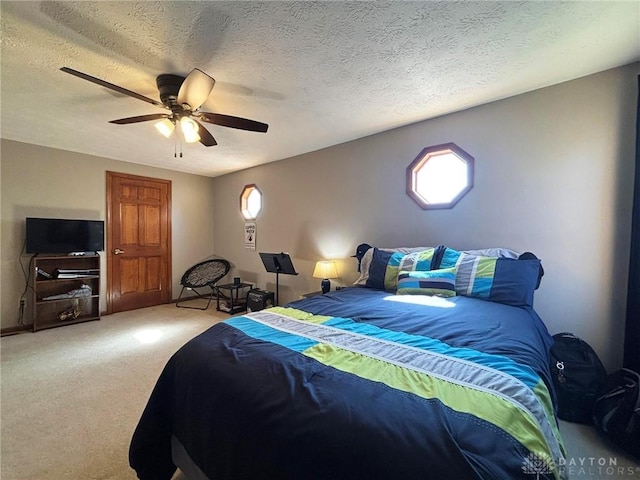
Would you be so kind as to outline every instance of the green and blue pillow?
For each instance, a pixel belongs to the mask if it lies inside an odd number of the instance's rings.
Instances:
[[[366,287],[384,290],[400,290],[399,277],[401,272],[418,272],[454,269],[455,291],[456,295],[473,297],[514,306],[533,306],[534,290],[538,288],[543,272],[540,260],[532,254],[528,253],[517,258],[495,257],[462,252],[443,246],[433,248],[427,247],[418,251],[410,252],[373,248],[367,253],[370,257],[365,285]],[[419,275],[414,278],[410,275],[405,277],[405,282],[415,281]],[[421,287],[410,287],[405,283],[405,288],[413,288],[415,294]]]
[[[408,254],[403,252],[382,250],[374,247],[371,260],[368,271],[368,278],[365,285],[370,288],[386,290],[395,290],[398,286],[398,275],[401,270],[411,271],[422,270],[429,271],[432,267],[432,261],[435,250],[434,248],[413,252]]]
[[[447,297],[451,297],[456,296],[456,268],[449,268],[427,271],[399,271],[398,278],[397,295],[425,295]]]
[[[366,287],[383,290],[394,290],[397,286],[397,278],[400,262],[405,254],[398,252],[393,252],[379,249],[374,247],[370,266],[369,267],[369,276],[366,282]]]
[[[526,258],[520,259],[487,257],[473,255],[446,248],[441,257],[438,268],[456,268],[456,283],[455,290],[458,295],[474,297],[505,304],[519,306],[533,306],[534,291],[539,284],[539,279],[542,267],[539,258]]]
[[[437,248],[427,248],[427,249],[406,254],[400,261],[399,270],[402,271],[426,271],[431,270],[433,258]]]

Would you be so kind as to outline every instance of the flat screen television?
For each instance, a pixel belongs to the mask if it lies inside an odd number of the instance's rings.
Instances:
[[[26,222],[26,253],[35,254],[65,254],[83,252],[95,252],[104,250],[104,220],[86,220],[39,218],[27,217]]]

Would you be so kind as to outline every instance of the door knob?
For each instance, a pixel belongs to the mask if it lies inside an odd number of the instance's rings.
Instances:
[[[124,253],[124,250],[118,249],[120,248],[115,248],[113,253],[116,255],[118,255]]]

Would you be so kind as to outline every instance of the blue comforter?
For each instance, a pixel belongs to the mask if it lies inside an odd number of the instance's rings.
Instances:
[[[172,441],[183,449],[193,463],[208,479],[426,479],[507,479],[558,478],[563,449],[555,420],[547,354],[552,339],[534,310],[465,297],[400,296],[364,288],[349,288],[259,312],[228,319],[190,341],[172,357],[159,379],[134,434],[130,450],[130,463],[141,479],[170,479],[175,469],[171,454]]]

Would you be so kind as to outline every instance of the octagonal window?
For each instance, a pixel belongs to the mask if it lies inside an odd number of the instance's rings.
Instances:
[[[254,220],[259,214],[262,208],[262,193],[255,184],[245,185],[242,191],[240,198],[240,206],[241,212],[245,220]]]
[[[473,157],[453,143],[425,147],[406,169],[407,181],[406,190],[408,195],[423,209],[434,209],[451,208],[473,187]]]

